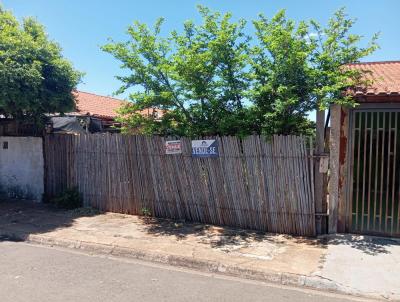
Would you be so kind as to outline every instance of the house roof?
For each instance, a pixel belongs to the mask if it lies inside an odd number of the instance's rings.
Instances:
[[[400,61],[384,61],[380,62],[369,62],[349,64],[348,67],[358,69],[364,71],[370,71],[365,73],[365,79],[372,80],[372,84],[367,89],[363,90],[357,90],[355,94],[357,96],[400,96]]]
[[[76,103],[76,113],[84,115],[88,115],[100,117],[110,118],[114,118],[118,115],[116,111],[123,105],[126,104],[126,101],[106,96],[102,96],[91,93],[80,91],[75,91]]]
[[[122,106],[129,102],[111,97],[106,96],[102,96],[91,93],[80,91],[75,91],[76,103],[76,109],[75,114],[84,115],[89,115],[95,117],[110,119],[114,119],[118,115],[117,110]],[[154,108],[150,108],[142,111],[141,113],[148,116],[156,114],[156,117],[160,117],[163,115],[163,111],[159,109]]]

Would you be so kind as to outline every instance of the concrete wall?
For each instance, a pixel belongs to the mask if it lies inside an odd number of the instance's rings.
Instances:
[[[36,137],[10,137],[0,136],[0,193],[9,197],[30,199],[40,201],[44,190],[44,164],[42,138]]]

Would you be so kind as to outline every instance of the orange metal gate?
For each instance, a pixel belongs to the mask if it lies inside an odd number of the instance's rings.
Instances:
[[[400,143],[399,133],[400,121],[400,112],[396,110],[380,110],[353,110],[351,149],[352,154],[351,169],[350,214],[350,232],[391,236],[400,236],[400,218],[399,195],[400,179],[399,175]]]

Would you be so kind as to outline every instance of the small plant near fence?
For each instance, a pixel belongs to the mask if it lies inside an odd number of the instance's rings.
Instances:
[[[83,201],[82,197],[80,193],[76,187],[68,189],[67,189],[60,194],[56,197],[50,200],[50,202],[59,208],[70,210],[82,207],[83,205]]]
[[[150,209],[146,207],[142,207],[141,211],[141,215],[147,218],[151,217],[152,215],[152,214]]]

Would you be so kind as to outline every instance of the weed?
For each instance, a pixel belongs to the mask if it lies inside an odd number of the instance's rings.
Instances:
[[[59,195],[56,197],[50,200],[50,202],[57,206],[58,208],[67,209],[69,210],[78,208],[82,207],[83,203],[82,197],[77,188],[75,187],[73,188],[67,189]]]

